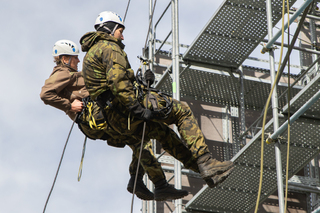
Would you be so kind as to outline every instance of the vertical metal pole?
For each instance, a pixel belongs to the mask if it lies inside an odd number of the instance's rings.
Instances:
[[[307,213],[311,213],[312,204],[311,203],[311,193],[306,193],[306,197],[307,209]],[[310,168],[311,170],[310,165],[311,167],[311,162],[309,162],[304,168],[304,172],[305,176],[311,177]]]
[[[318,156],[314,158],[314,178],[318,180],[319,180],[319,160]],[[313,206],[318,205],[319,201],[319,197],[317,193],[316,195],[314,192],[314,202]]]
[[[316,49],[317,42],[316,31],[315,23],[314,19],[309,19],[310,33],[310,40],[312,44],[311,50],[312,49]],[[315,9],[317,5],[317,2],[312,3],[314,4],[312,8],[311,14],[314,15],[315,15]],[[314,73],[315,74],[317,73],[319,68],[318,63],[316,63]],[[317,59],[317,55],[316,54],[312,54],[312,62],[313,62]]]
[[[153,70],[153,27],[152,18],[153,4],[153,0],[149,0],[149,27],[150,25],[149,34],[148,50],[149,68],[149,69]],[[156,213],[155,205],[155,201],[151,200],[152,201],[149,201],[148,209],[148,213]],[[149,188],[151,192],[154,192],[154,186],[152,182],[150,180],[149,184]],[[153,147],[155,146],[154,142],[152,142]]]
[[[229,117],[228,106],[224,106],[226,107],[222,108],[222,119],[223,135],[223,139],[225,143],[226,146],[224,159],[226,160],[230,160],[232,155],[231,152],[229,145],[230,145],[230,141],[229,122]]]
[[[278,193],[279,211],[280,213],[284,213],[284,196],[283,187],[282,172],[281,153],[280,149],[280,145],[278,142],[274,144],[276,145],[275,146],[276,167],[277,173]],[[275,131],[279,128],[278,111],[278,100],[277,91],[277,87],[276,85],[272,94],[272,99],[273,123],[274,131]],[[272,23],[272,13],[271,0],[267,0],[266,3],[267,15],[268,35],[268,39],[271,40],[273,36],[273,31],[272,33],[273,28]],[[274,53],[272,48],[269,52],[270,70],[271,82],[271,86],[275,80],[274,57]]]
[[[154,48],[153,43],[154,45],[153,29],[154,29],[152,17],[154,15],[152,14],[153,8],[153,0],[150,0],[149,11],[149,26],[150,24],[149,34],[148,51],[149,66],[149,70],[150,68],[153,72],[154,53]]]
[[[310,163],[311,175],[310,175],[312,179],[316,178],[316,169],[317,171],[316,167],[318,163],[319,162],[315,162],[319,159],[317,157],[313,159]],[[311,193],[311,204],[312,210],[314,210],[314,206],[316,206],[318,198],[317,199],[317,194],[313,193]]]
[[[180,100],[179,70],[179,34],[178,7],[178,0],[172,0],[171,6],[172,10],[172,68],[173,78],[172,80],[173,98],[177,100]],[[182,179],[181,174],[181,163],[177,160],[175,158],[174,164],[175,186],[175,188],[180,189],[182,184],[181,183]],[[179,199],[175,201],[175,213],[181,213],[182,211],[182,199]],[[175,126],[175,130],[177,133],[177,129]]]
[[[239,68],[240,74],[239,73],[240,83],[240,122],[241,134],[245,132],[245,110],[244,95],[244,91],[243,74],[243,69],[242,64]],[[240,142],[242,146],[246,145],[246,137],[244,136],[241,140]]]

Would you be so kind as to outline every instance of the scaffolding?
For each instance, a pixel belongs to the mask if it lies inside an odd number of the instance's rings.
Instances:
[[[179,51],[178,0],[171,0],[155,25],[151,24],[149,29],[148,58],[153,67],[155,55],[160,54],[162,46],[167,43],[167,39],[172,35],[172,62],[158,80],[156,88],[173,95],[174,99],[186,98],[233,107],[240,110],[240,126],[235,128],[239,135],[235,137],[233,149],[234,153],[228,155],[235,164],[235,169],[228,179],[216,187],[211,189],[205,185],[184,207],[189,212],[249,212],[254,208],[259,184],[260,164],[261,136],[263,130],[244,129],[245,109],[263,110],[275,78],[273,47],[280,35],[280,31],[273,36],[273,28],[281,18],[282,8],[282,1],[278,0],[255,1],[241,0],[225,0],[213,15],[182,56]],[[293,98],[290,103],[290,111],[298,113],[291,126],[289,181],[289,190],[310,193],[309,206],[309,213],[318,207],[316,194],[320,194],[318,163],[317,157],[320,149],[319,133],[320,121],[320,103],[319,99],[320,75],[317,75],[319,58],[316,51],[300,47],[294,47],[294,41],[291,48],[306,52],[313,53],[312,64],[299,76],[298,80],[305,81],[304,74],[310,73],[313,68],[313,79],[309,76],[306,86],[300,86],[295,82],[291,87],[291,94]],[[286,164],[287,132],[277,133],[287,121],[288,107],[286,93],[289,85],[278,82],[272,97],[272,119],[265,125],[265,133],[277,140],[274,144],[265,146],[264,176],[260,204],[272,194],[277,191],[278,197],[279,212],[284,212],[283,183],[285,176],[282,172]],[[247,76],[243,74],[243,70],[256,70],[260,68],[244,66],[243,63],[263,40],[267,42],[262,51],[269,51],[270,80]],[[157,26],[163,15],[171,6],[172,29],[164,41],[160,41],[155,38],[155,33]],[[174,175],[176,188],[181,188],[181,174],[197,175],[189,171],[182,170],[180,162],[174,161]],[[292,12],[289,24],[302,14],[306,15],[312,0],[306,0],[298,10]],[[316,159],[314,165],[315,171],[311,172],[309,177],[297,176],[296,173],[309,165],[312,159]],[[144,204],[143,212],[152,213],[156,211],[156,203],[152,200],[149,205]],[[175,213],[181,213],[183,209],[179,199],[175,204]],[[152,23],[153,12],[155,8],[152,0],[150,0],[150,23]],[[245,142],[248,131],[253,131],[252,138],[248,143]],[[315,29],[311,27],[312,42],[316,43]],[[313,9],[307,17],[317,18]],[[155,42],[161,42],[159,49],[155,48]],[[297,1],[289,0],[290,7]],[[171,161],[161,156],[160,161]],[[282,71],[287,63],[283,62]],[[314,25],[314,21],[310,21],[310,25]],[[269,40],[264,40],[267,35]]]

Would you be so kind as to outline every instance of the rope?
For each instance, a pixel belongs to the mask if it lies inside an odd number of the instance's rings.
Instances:
[[[52,192],[58,175],[61,165],[63,159],[67,144],[69,140],[74,124],[77,117],[73,120],[73,122],[69,132],[66,142],[64,146],[64,147],[60,160],[58,168],[56,172],[56,174],[50,191],[45,204],[43,211],[43,213],[45,213],[46,209],[48,203]]]
[[[78,183],[81,179],[82,174],[83,162],[86,148],[87,137],[87,135],[84,140],[83,148],[82,153],[81,162],[79,167],[78,176]]]
[[[98,124],[96,122],[92,112],[93,112],[93,102],[88,102],[86,106],[87,110],[88,110],[89,124],[90,128],[96,130],[103,130],[107,125],[107,123],[105,122]]]
[[[127,13],[129,6],[129,5],[131,1],[132,0],[128,0],[128,1],[126,9],[123,20],[123,23],[125,21]]]
[[[290,86],[290,89],[292,89],[294,85],[296,85],[306,73],[308,73],[311,68],[320,60],[320,57],[318,57],[309,67],[309,68],[305,70],[301,73],[299,75],[295,80]],[[238,138],[243,138],[243,136],[247,134],[258,122],[262,119],[263,115],[264,107],[260,116],[259,116],[255,122],[248,127],[246,131],[241,134]],[[296,30],[300,30],[306,17],[307,13],[307,12],[309,9],[310,5],[306,8],[304,13],[301,18],[299,22],[299,24]],[[291,44],[295,43],[298,33],[296,32],[291,41]],[[278,98],[279,99],[285,95],[287,94],[288,90],[287,88]],[[287,55],[289,51],[291,54],[292,46],[291,48],[289,44],[289,50],[288,48]],[[282,72],[284,68],[281,67],[280,70],[281,74],[279,75],[282,75]],[[272,108],[270,107],[267,109],[269,110]],[[292,36],[291,33],[290,35]],[[284,61],[286,61],[285,59]],[[286,57],[287,59],[287,56]]]
[[[138,163],[136,171],[135,179],[134,184],[132,195],[131,208],[131,213],[133,213],[134,196],[136,188],[136,186],[138,175],[140,163],[142,153],[144,138],[145,135],[146,121],[144,121],[142,137],[141,142],[140,150],[139,154]],[[148,83],[147,88],[148,92],[146,98],[146,108],[148,108],[148,104],[149,88],[149,80]]]
[[[284,212],[288,211],[287,210],[288,191],[288,183],[289,169],[290,143],[290,105],[291,97],[290,78],[290,56],[288,59],[288,97],[287,103],[288,101],[288,128],[287,133],[288,137],[287,152],[287,157],[286,172],[285,191],[285,205]],[[289,44],[290,38],[290,26],[288,21],[288,42]],[[288,19],[289,21],[289,2],[287,2],[287,9]]]
[[[265,128],[266,118],[268,106],[269,106],[273,91],[276,84],[278,77],[279,79],[279,73],[281,72],[277,72],[277,74],[272,86],[264,111],[263,122],[261,138],[261,153],[260,172],[260,176],[259,187],[256,204],[255,209],[255,213],[257,213],[260,199],[262,187],[263,175],[263,166],[264,156],[263,158],[264,150],[264,140]],[[278,61],[282,61],[283,50],[284,30],[284,12],[285,0],[283,0],[282,11],[282,36],[281,47],[280,60]],[[280,64],[279,62],[278,71],[280,68],[281,62]]]

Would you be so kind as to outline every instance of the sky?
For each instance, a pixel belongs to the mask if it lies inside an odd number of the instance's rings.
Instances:
[[[41,88],[53,69],[52,47],[57,40],[64,39],[72,40],[78,44],[81,36],[90,31],[94,30],[93,26],[96,18],[99,13],[107,10],[114,11],[123,17],[128,1],[124,0],[110,1],[93,0],[95,1],[61,0],[50,1],[46,0],[6,1],[5,6],[0,7],[1,48],[0,55],[0,67],[1,73],[0,84],[1,94],[0,117],[0,213],[29,213],[42,212],[55,175],[65,142],[73,122],[61,111],[50,106],[43,104],[39,96]],[[47,213],[68,213],[72,212],[83,213],[92,212],[96,213],[109,212],[126,213],[130,212],[132,195],[126,189],[129,178],[128,170],[132,153],[129,148],[114,148],[106,145],[105,141],[98,141],[88,140],[84,162],[82,179],[78,183],[77,178],[81,157],[84,136],[75,124],[68,143],[57,181],[46,210]],[[136,71],[140,64],[136,56],[141,56],[147,33],[149,12],[149,0],[131,0],[125,23],[124,42],[132,68]],[[180,43],[185,44],[191,44],[200,31],[217,9],[222,1],[203,0],[189,1],[179,1]],[[164,40],[170,30],[170,21],[171,11],[169,10],[164,19],[159,25],[157,33],[158,38]],[[157,2],[154,18],[157,20],[170,1],[162,0]],[[134,197],[134,212],[140,212],[142,201]],[[79,70],[81,70],[81,64],[84,53],[79,56],[80,61]]]

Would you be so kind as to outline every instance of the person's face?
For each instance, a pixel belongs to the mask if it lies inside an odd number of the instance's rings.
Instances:
[[[78,57],[79,56],[71,56],[70,67],[76,70],[78,70],[78,64],[80,61]]]
[[[70,55],[71,59],[68,57],[63,56],[63,59],[64,63],[68,64],[70,59],[70,64],[69,64],[71,68],[76,69],[74,70],[78,70],[78,64],[80,61],[78,58],[78,56],[71,56]]]
[[[124,28],[118,28],[114,33],[114,37],[120,40],[124,40],[124,38],[123,34]]]

